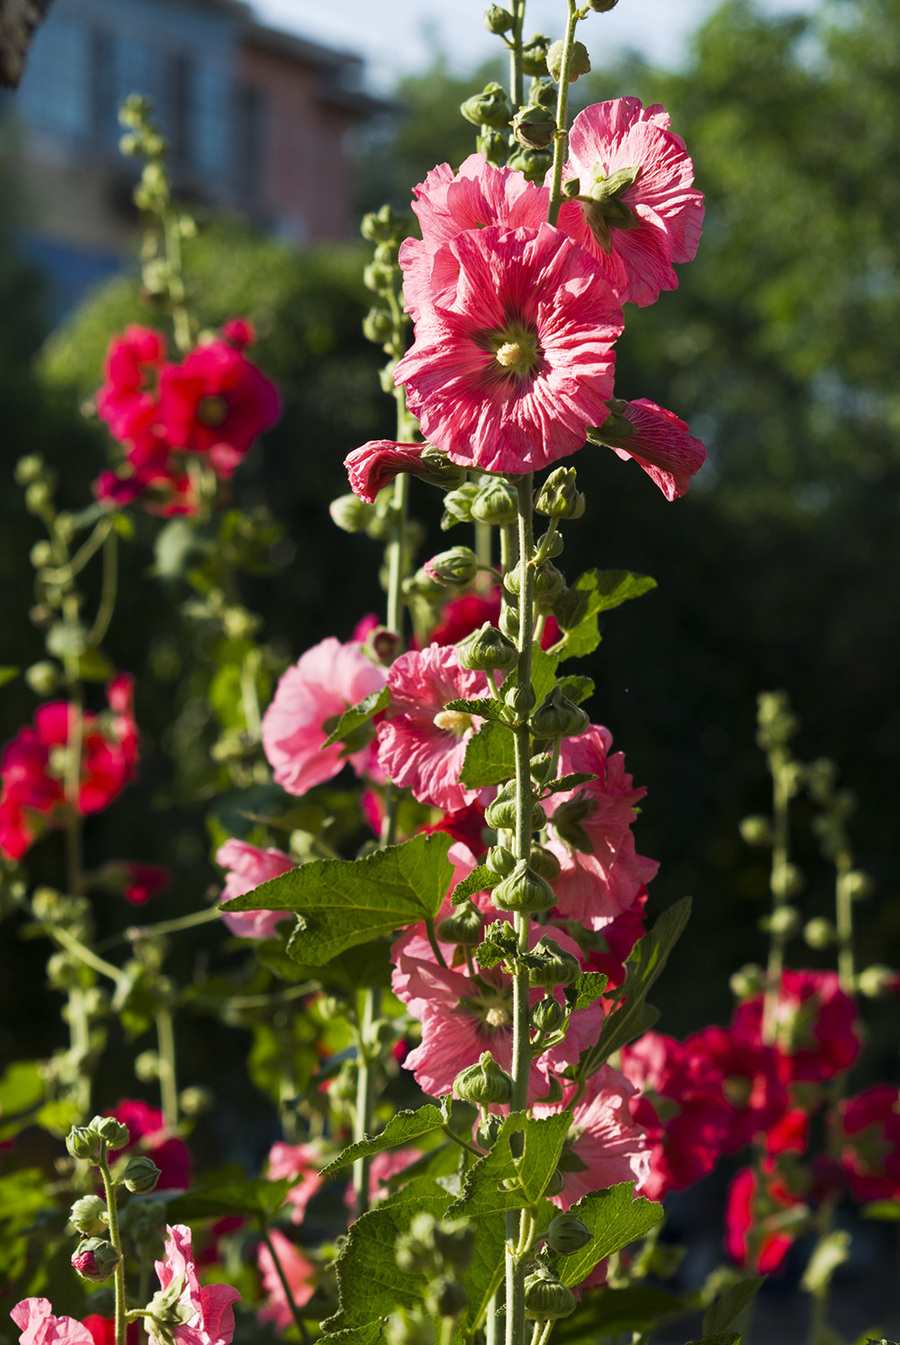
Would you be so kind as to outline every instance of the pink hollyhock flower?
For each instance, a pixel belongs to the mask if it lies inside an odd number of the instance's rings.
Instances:
[[[252,890],[264,883],[293,869],[297,865],[291,857],[274,848],[264,849],[233,838],[218,848],[215,861],[229,872],[220,899],[229,900]],[[222,918],[228,929],[238,937],[263,939],[273,937],[279,922],[291,917],[291,912],[260,910],[241,912],[222,911]]]
[[[168,365],[161,371],[158,412],[159,423],[167,443],[173,449],[207,456],[217,475],[226,479],[231,476],[258,436],[276,422],[281,412],[277,388],[231,341],[215,339],[192,350],[179,365]]]
[[[650,1149],[650,1172],[639,1193],[651,1199],[661,1199],[670,1191],[683,1189],[711,1171],[723,1149],[731,1118],[731,1109],[723,1094],[723,1077],[707,1059],[672,1038],[649,1031],[621,1052],[621,1068],[640,1093],[631,1103],[632,1117],[645,1128]]]
[[[742,1169],[735,1177],[729,1189],[725,1218],[726,1230],[725,1246],[729,1256],[738,1264],[754,1274],[771,1274],[781,1267],[788,1252],[799,1234],[808,1212],[800,1197],[791,1192],[772,1160],[766,1159],[761,1163],[762,1189],[756,1172],[750,1168]],[[751,1229],[756,1237],[751,1239]]]
[[[438,302],[416,329],[416,342],[396,367],[395,382],[406,386],[409,408],[419,418],[424,436],[456,463],[497,472],[522,473],[536,470],[583,447],[586,429],[607,417],[606,400],[612,395],[615,342],[623,327],[619,302],[589,254],[547,223],[536,229],[505,230],[495,226],[460,234],[445,246],[460,270],[451,305]]]
[[[297,1184],[289,1189],[285,1199],[293,1206],[292,1221],[299,1224],[305,1219],[306,1208],[310,1200],[322,1186],[323,1180],[319,1175],[319,1169],[322,1165],[322,1156],[314,1145],[306,1144],[291,1145],[277,1141],[271,1148],[268,1158],[268,1178],[273,1181],[288,1177],[298,1179]]]
[[[263,718],[262,731],[263,746],[277,782],[290,793],[299,795],[336,775],[348,760],[359,775],[369,768],[372,756],[367,741],[360,747],[339,742],[325,749],[323,744],[344,711],[384,685],[388,670],[367,659],[358,643],[342,644],[332,636],[305,652],[280,678],[273,700]]]
[[[775,1012],[776,1034],[775,1045],[786,1066],[790,1082],[819,1082],[827,1080],[850,1068],[859,1054],[860,1042],[857,1030],[858,1015],[852,999],[841,989],[836,972],[786,969],[783,974]],[[763,1015],[763,999],[761,995],[737,1005],[733,1017],[733,1026],[742,1034],[760,1039]]]
[[[154,1263],[161,1287],[148,1304],[149,1315],[143,1319],[150,1339],[160,1345],[204,1345],[230,1345],[234,1332],[233,1303],[242,1297],[237,1290],[227,1285],[200,1286],[191,1249],[191,1229],[182,1225],[168,1226],[163,1260]]]
[[[98,415],[108,426],[114,438],[123,444],[151,432],[154,419],[159,375],[165,359],[165,345],[161,333],[131,324],[123,335],[111,338],[104,369],[105,381],[97,393],[96,404]]]
[[[682,139],[670,130],[670,117],[659,104],[644,108],[638,98],[627,97],[592,105],[577,115],[569,133],[569,156],[563,171],[564,182],[575,177],[580,184],[579,199],[562,206],[558,226],[589,248],[622,301],[645,306],[655,301],[661,290],[675,289],[678,282],[671,264],[693,260],[699,243],[704,211],[702,193],[691,188],[695,171]]]
[[[711,1026],[689,1037],[684,1044],[685,1050],[708,1061],[723,1078],[723,1093],[732,1108],[729,1128],[722,1145],[723,1153],[732,1153],[749,1144],[759,1135],[767,1135],[786,1115],[789,1103],[787,1090],[780,1076],[778,1055],[775,1050],[732,1030]]]
[[[136,906],[143,905],[153,897],[166,890],[170,883],[170,873],[164,866],[140,863],[133,861],[125,861],[122,866],[124,871],[126,883],[122,894],[129,903]]]
[[[634,1182],[639,1189],[649,1180],[650,1152],[645,1131],[631,1116],[630,1103],[636,1092],[635,1088],[619,1071],[605,1064],[587,1082],[584,1095],[572,1106],[570,1131],[560,1164],[566,1183],[564,1190],[552,1199],[561,1209],[566,1210],[584,1195],[624,1182]],[[563,1110],[563,1102],[552,1106],[537,1102],[533,1113],[540,1118]]]
[[[622,984],[626,976],[625,964],[634,948],[645,932],[645,909],[647,898],[646,889],[642,887],[632,905],[604,925],[600,931],[595,931],[590,950],[585,952],[585,970],[598,971],[608,976],[610,990]],[[598,940],[606,948],[594,946]]]
[[[93,1337],[85,1325],[69,1316],[55,1317],[48,1299],[33,1297],[21,1301],[10,1311],[10,1316],[21,1332],[20,1345],[93,1345]]]
[[[900,1094],[896,1088],[888,1085],[878,1085],[840,1103],[839,1135],[841,1140],[841,1164],[855,1198],[861,1201],[871,1201],[900,1198]]]
[[[426,469],[422,461],[422,454],[427,445],[403,443],[392,441],[369,441],[359,448],[352,451],[344,460],[352,490],[360,499],[373,504],[379,492],[399,475],[407,473],[418,476],[426,475]]]
[[[386,675],[390,698],[387,716],[378,727],[378,764],[397,785],[410,788],[417,800],[456,813],[481,797],[485,791],[464,787],[459,780],[467,746],[477,727],[471,715],[445,708],[447,701],[488,696],[490,691],[484,672],[464,670],[454,648],[431,646],[421,651],[410,651],[397,658]]]
[[[25,727],[4,750],[0,763],[0,852],[12,859],[20,859],[37,837],[42,826],[57,824],[69,808],[65,787],[66,747],[75,731],[77,708],[65,702],[48,702],[38,708],[33,727]],[[76,810],[83,816],[106,808],[135,773],[138,737],[131,709],[132,678],[122,676],[110,683],[107,689],[111,713],[81,713],[81,760]]]
[[[492,166],[481,152],[468,156],[455,175],[449,164],[439,165],[427,174],[425,180],[414,189],[413,209],[419,219],[423,240],[408,238],[401,244],[400,259],[404,274],[404,298],[408,309],[416,321],[437,302],[452,302],[460,270],[454,256],[446,246],[462,232],[493,226],[539,229],[547,218],[550,190],[528,182],[520,171]]]
[[[591,929],[599,929],[633,906],[643,886],[655,876],[658,864],[636,854],[631,828],[637,803],[647,791],[633,788],[632,777],[625,771],[623,753],[609,754],[613,738],[607,729],[593,724],[582,734],[562,742],[558,774],[581,772],[594,774],[598,778],[574,789],[552,795],[545,803],[551,829],[547,844],[561,864],[561,873],[553,883],[560,914],[586,923]]]
[[[93,484],[93,492],[98,502],[121,508],[139,500],[148,513],[161,517],[194,516],[199,506],[196,484],[186,472],[171,464],[169,454],[164,454],[162,462],[151,461],[138,465],[128,460],[116,471],[104,470]]]
[[[690,435],[688,425],[672,413],[645,398],[630,402],[614,401],[610,403],[611,413],[605,422],[592,433],[591,440],[601,440],[624,460],[631,458],[646,472],[670,502],[686,493],[693,477],[706,460],[706,448],[700,440]]]
[[[190,1187],[193,1161],[190,1151],[181,1137],[170,1135],[161,1110],[156,1109],[139,1099],[124,1099],[112,1112],[104,1113],[114,1117],[128,1128],[131,1142],[119,1152],[133,1156],[140,1155],[150,1157],[160,1170],[159,1190],[180,1190]]]
[[[310,1300],[314,1291],[314,1267],[293,1243],[277,1229],[272,1229],[269,1234],[276,1255],[288,1282],[293,1300],[297,1307],[301,1307]],[[267,1246],[261,1243],[257,1251],[257,1260],[267,1301],[258,1313],[260,1321],[271,1321],[280,1332],[293,1325],[294,1317],[273,1257]]]

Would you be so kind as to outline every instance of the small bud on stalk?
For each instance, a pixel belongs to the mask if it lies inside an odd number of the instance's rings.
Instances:
[[[114,1117],[106,1116],[95,1116],[90,1123],[89,1129],[95,1133],[110,1149],[117,1150],[126,1147],[130,1141],[130,1134],[128,1128]]]
[[[463,102],[459,110],[465,119],[477,126],[487,126],[500,130],[507,128],[513,115],[513,109],[503,88],[499,83],[490,82],[481,93],[474,95]]]
[[[487,866],[495,873],[503,877],[507,876],[515,866],[516,861],[513,852],[500,845],[496,845],[489,850],[486,859]]]
[[[554,881],[559,875],[561,871],[561,865],[555,854],[546,847],[538,844],[533,844],[530,853],[530,864],[534,871],[541,877],[550,882]]]
[[[525,148],[539,151],[547,149],[553,142],[557,128],[555,116],[549,109],[536,105],[521,109],[514,118],[512,124],[516,140]]]
[[[442,1318],[455,1318],[465,1311],[469,1301],[466,1289],[458,1279],[450,1276],[441,1276],[427,1286],[424,1298],[425,1307],[431,1316]]]
[[[73,1203],[70,1212],[70,1221],[77,1231],[87,1237],[95,1237],[105,1232],[108,1226],[108,1219],[106,1203],[97,1195],[88,1195],[80,1198]]]
[[[568,83],[573,83],[583,74],[589,73],[592,69],[588,51],[584,44],[576,40],[572,45],[568,75]],[[551,76],[557,83],[561,81],[563,61],[565,50],[565,43],[559,39],[550,46],[546,60],[548,70]]]
[[[762,815],[751,815],[742,819],[739,825],[740,834],[746,845],[764,847],[771,846],[773,842],[773,833],[770,819]]]
[[[582,972],[577,958],[571,953],[562,949],[549,935],[543,935],[533,949],[529,953],[520,955],[520,963],[528,968],[529,984],[533,987],[549,987],[572,984]]]
[[[498,525],[515,521],[517,517],[517,492],[507,482],[494,478],[485,481],[480,485],[471,502],[471,517],[479,521],[488,522]]]
[[[154,1190],[162,1172],[148,1156],[138,1156],[129,1160],[122,1175],[121,1180],[129,1192],[137,1194],[144,1194]]]
[[[500,6],[492,4],[485,14],[484,19],[485,26],[491,34],[501,36],[510,31],[514,23],[514,18],[512,14]]]
[[[541,1266],[525,1279],[525,1314],[528,1319],[538,1321],[551,1321],[568,1316],[574,1311],[576,1304],[575,1297],[547,1267]]]
[[[458,546],[438,554],[425,562],[424,571],[433,582],[448,587],[465,587],[473,581],[479,569],[479,563],[476,555],[469,547]]]
[[[551,909],[557,902],[556,895],[547,883],[529,865],[525,859],[518,861],[512,872],[492,891],[492,901],[499,910],[537,913]]]
[[[77,1159],[93,1161],[99,1156],[101,1149],[101,1142],[97,1134],[89,1127],[72,1127],[66,1139],[66,1147],[70,1155]]]
[[[559,687],[555,687],[545,698],[541,705],[535,710],[531,718],[531,727],[534,737],[538,739],[551,739],[573,737],[585,732],[589,725],[589,717],[585,711],[567,698],[562,692]]]
[[[483,919],[482,914],[470,901],[466,901],[456,908],[454,913],[439,922],[436,928],[436,934],[439,941],[469,946],[477,945],[482,939]]]
[[[509,168],[522,172],[526,179],[538,185],[542,183],[547,172],[552,165],[552,152],[532,149],[520,145],[510,156],[507,164]]]
[[[355,494],[349,493],[333,500],[329,505],[329,513],[336,526],[347,533],[360,533],[365,531],[370,524],[375,514],[375,507],[360,499]]]
[[[71,1264],[82,1279],[101,1284],[112,1276],[121,1258],[117,1249],[106,1239],[92,1237],[81,1241],[71,1259]]]
[[[474,632],[464,644],[459,647],[459,661],[466,670],[509,671],[516,665],[518,654],[516,647],[511,641],[489,622],[485,622],[479,631]]]
[[[547,55],[550,45],[550,38],[536,33],[523,48],[522,55],[522,65],[525,73],[536,77],[545,77],[547,73]]]
[[[546,516],[569,519],[577,519],[583,515],[585,508],[585,496],[576,489],[576,472],[574,468],[557,468],[549,475],[540,488],[534,503],[535,511]]]
[[[512,1078],[494,1061],[490,1051],[485,1051],[481,1056],[478,1064],[466,1068],[457,1075],[454,1081],[454,1092],[457,1097],[483,1106],[508,1103],[512,1095]]]
[[[571,1254],[584,1248],[591,1242],[594,1236],[582,1220],[571,1214],[563,1214],[556,1217],[551,1223],[547,1231],[547,1243],[552,1251],[561,1255]]]
[[[565,1016],[565,1012],[562,1005],[553,997],[547,997],[537,1003],[531,1011],[530,1020],[532,1028],[541,1035],[547,1035],[555,1031],[561,1026]]]
[[[617,4],[619,0],[588,0],[589,7],[593,12],[602,13],[610,12]]]

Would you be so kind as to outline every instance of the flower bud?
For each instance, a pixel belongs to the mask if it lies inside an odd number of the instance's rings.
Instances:
[[[99,1156],[101,1145],[99,1138],[89,1127],[83,1127],[73,1126],[66,1138],[66,1146],[69,1153],[73,1158],[92,1161]]]
[[[33,481],[26,489],[25,496],[25,506],[28,512],[37,515],[43,513],[50,505],[52,501],[52,495],[49,483],[45,479]]]
[[[800,914],[795,906],[786,905],[778,908],[769,915],[762,918],[759,922],[759,928],[765,932],[773,933],[783,938],[790,938],[797,932],[800,926]]]
[[[526,179],[538,185],[542,184],[546,174],[552,165],[552,153],[518,145],[509,158],[507,166],[512,169],[522,172]]]
[[[549,604],[563,592],[566,586],[563,574],[550,561],[544,561],[538,567],[535,574],[534,592],[536,601],[540,603]]]
[[[361,223],[361,233],[366,240],[375,243],[389,240],[401,236],[405,236],[407,226],[404,217],[398,215],[390,205],[385,204],[376,212],[366,213]]]
[[[108,1225],[108,1212],[105,1202],[98,1195],[89,1195],[80,1198],[73,1203],[70,1212],[70,1221],[77,1231],[86,1237],[94,1237],[106,1232]]]
[[[546,558],[551,559],[559,556],[564,548],[564,540],[560,531],[556,531],[551,534],[547,533],[543,534],[538,540],[536,545],[541,554]]]
[[[465,1311],[469,1301],[467,1291],[458,1279],[448,1276],[442,1276],[428,1284],[424,1297],[425,1306],[430,1315],[441,1318],[455,1318]]]
[[[137,1194],[144,1194],[154,1190],[162,1172],[148,1156],[138,1156],[129,1160],[122,1175],[121,1180],[129,1192]]]
[[[805,878],[798,866],[790,862],[785,862],[775,872],[773,878],[773,887],[780,897],[793,897],[803,891],[805,884]]]
[[[478,1064],[467,1067],[456,1076],[453,1087],[455,1095],[465,1101],[469,1101],[481,1106],[509,1103],[512,1096],[512,1079],[493,1059],[490,1050],[481,1054]]]
[[[762,968],[757,964],[749,963],[735,972],[730,976],[729,984],[732,992],[739,1001],[744,1001],[752,998],[764,991],[765,983],[765,974]]]
[[[522,56],[523,71],[527,74],[538,77],[544,77],[547,73],[547,55],[550,45],[550,39],[537,33],[531,39],[528,44],[523,47]]]
[[[496,82],[490,82],[481,93],[474,95],[462,103],[460,111],[467,120],[477,126],[485,125],[500,130],[507,128],[513,115],[513,109],[502,86]]]
[[[37,454],[25,455],[17,461],[14,471],[15,482],[22,487],[26,487],[41,478],[45,470],[45,464],[43,458]]]
[[[582,824],[592,815],[596,808],[596,801],[585,797],[580,791],[575,797],[557,806],[552,819],[553,828],[557,836],[569,849],[589,854],[594,852],[593,842]]]
[[[557,106],[558,92],[552,80],[544,78],[533,78],[530,85],[526,101],[526,106],[541,106],[555,111]]]
[[[138,1054],[134,1061],[133,1067],[136,1076],[142,1083],[152,1083],[160,1077],[160,1059],[157,1051],[148,1050]]]
[[[503,1122],[503,1118],[489,1112],[480,1123],[476,1133],[476,1141],[484,1150],[490,1150],[496,1141]]]
[[[530,863],[533,870],[541,877],[550,882],[554,881],[559,875],[561,871],[560,863],[555,854],[547,847],[534,843],[531,848],[530,855]]]
[[[188,1117],[197,1117],[210,1112],[215,1105],[217,1099],[212,1089],[203,1085],[193,1085],[182,1090],[179,1096],[179,1102],[180,1110]]]
[[[495,35],[502,35],[510,31],[514,23],[514,16],[499,5],[491,5],[485,14],[484,19],[485,26],[489,32]]]
[[[535,511],[550,517],[576,519],[583,515],[585,508],[585,496],[576,489],[576,468],[561,467],[554,470],[543,483],[534,502]]]
[[[508,136],[502,131],[487,127],[482,127],[480,132],[476,138],[476,151],[484,154],[488,162],[496,167],[502,167],[505,163],[508,150]]]
[[[487,852],[486,865],[495,873],[502,877],[507,876],[515,866],[515,857],[511,851],[500,845],[496,845]]]
[[[819,949],[825,949],[834,945],[837,940],[836,929],[830,920],[821,917],[809,920],[805,926],[803,932],[804,941],[812,948]]]
[[[589,73],[592,67],[587,49],[579,40],[572,43],[568,76],[568,83],[573,83],[583,74]],[[546,61],[548,70],[552,78],[559,84],[561,78],[565,44],[561,39],[551,45],[548,51]]]
[[[439,941],[470,946],[478,944],[482,939],[483,919],[482,914],[472,902],[467,901],[460,904],[452,914],[439,922],[436,928],[436,934]]]
[[[558,1166],[554,1171],[544,1191],[544,1196],[551,1197],[561,1194],[566,1189],[566,1175]]]
[[[516,820],[516,804],[514,791],[505,786],[487,807],[485,811],[485,821],[488,826],[498,830],[514,830]],[[499,872],[498,868],[495,872]]]
[[[436,583],[448,587],[462,587],[472,583],[478,571],[479,565],[477,556],[469,547],[458,546],[438,554],[425,563],[424,568],[429,578]]]
[[[591,1242],[594,1235],[581,1219],[571,1214],[562,1214],[553,1219],[546,1233],[547,1243],[553,1252],[562,1255],[567,1255],[581,1250]]]
[[[498,625],[503,634],[515,641],[518,637],[520,621],[519,618],[519,613],[516,607],[511,605],[505,605],[502,609],[498,621]]]
[[[524,1287],[525,1301],[525,1315],[529,1320],[550,1321],[569,1316],[577,1306],[574,1296],[547,1267],[540,1266],[537,1270],[526,1278]]]
[[[461,1218],[452,1220],[445,1220],[434,1227],[434,1244],[444,1266],[460,1273],[464,1272],[471,1262],[474,1249],[474,1235],[468,1219]]]
[[[536,739],[553,739],[565,737],[573,737],[585,732],[589,725],[589,717],[585,711],[567,698],[559,687],[555,687],[545,698],[541,705],[535,710],[531,718],[531,730]]]
[[[493,890],[491,895],[493,903],[498,910],[533,913],[549,910],[556,905],[557,899],[555,894],[548,884],[523,860],[519,860],[510,874]]]
[[[619,0],[588,0],[589,8],[593,11],[599,13],[605,13],[611,11],[617,4]]]
[[[512,123],[513,131],[516,140],[527,149],[544,150],[553,143],[557,128],[556,119],[552,111],[538,105],[522,108],[515,116]]]
[[[870,896],[874,889],[874,882],[871,876],[860,870],[852,870],[846,874],[843,880],[848,896],[853,900],[864,900]]]
[[[770,819],[762,815],[751,815],[742,819],[739,825],[740,834],[745,843],[751,846],[765,847],[773,845],[773,833]]]
[[[92,1282],[101,1283],[107,1280],[113,1275],[120,1260],[120,1254],[110,1241],[96,1237],[92,1237],[81,1241],[71,1259],[71,1264],[81,1278]]]
[[[82,963],[71,955],[62,951],[51,955],[47,962],[46,967],[48,982],[52,988],[60,990],[68,990],[79,986],[82,982]]]
[[[374,506],[362,500],[353,493],[348,493],[333,500],[329,505],[329,513],[336,526],[347,533],[360,533],[366,530],[375,514]]]
[[[384,308],[374,305],[365,315],[362,325],[363,334],[367,340],[375,344],[383,344],[392,341],[394,329],[394,322],[390,313]]]
[[[572,984],[582,972],[578,959],[571,953],[564,950],[549,935],[543,935],[531,951],[520,956],[520,963],[528,968],[530,987],[549,987]]]
[[[532,687],[528,685],[522,686],[514,685],[503,691],[504,702],[520,721],[534,708],[536,697]]]
[[[471,508],[473,499],[478,490],[476,482],[465,482],[459,487],[448,492],[444,499],[444,516],[441,521],[441,528],[445,531],[459,522],[472,522]]]
[[[890,994],[896,993],[900,979],[897,972],[887,966],[879,964],[873,964],[863,970],[857,977],[857,986],[860,993],[867,998],[874,999],[883,998]]]
[[[510,485],[498,477],[486,478],[480,485],[471,503],[471,515],[476,520],[499,525],[515,521],[518,513],[517,491]]]
[[[130,1143],[130,1133],[125,1125],[112,1116],[95,1116],[89,1124],[89,1129],[101,1139],[110,1149],[117,1150],[122,1149]]]
[[[516,664],[518,657],[516,646],[511,641],[489,622],[485,622],[479,631],[473,632],[466,642],[459,647],[458,654],[461,665],[468,670],[499,671],[510,671]]]
[[[540,1034],[549,1034],[556,1031],[561,1025],[566,1015],[562,1005],[551,995],[541,1000],[530,1011],[530,1022],[533,1029]]]

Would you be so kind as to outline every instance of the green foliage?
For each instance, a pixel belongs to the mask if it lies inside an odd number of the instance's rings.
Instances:
[[[648,1233],[663,1217],[663,1206],[642,1197],[634,1198],[634,1182],[619,1184],[605,1190],[588,1194],[570,1208],[570,1213],[581,1219],[592,1233],[592,1239],[582,1250],[554,1258],[552,1267],[562,1283],[569,1287],[580,1284],[599,1261]]]
[[[577,657],[592,653],[601,641],[598,626],[599,615],[643,594],[656,587],[656,581],[649,576],[632,574],[626,571],[599,571],[593,570],[581,575],[554,605],[554,614],[564,633],[561,639],[554,648],[560,658]]]
[[[455,885],[452,891],[451,900],[453,905],[458,905],[480,892],[494,889],[503,879],[485,864],[476,866],[468,876]]]
[[[369,721],[388,704],[389,691],[386,685],[378,690],[372,692],[360,702],[348,708],[340,717],[334,728],[325,740],[323,747],[329,746],[336,742],[344,740]]]
[[[503,783],[515,775],[515,747],[513,735],[509,727],[500,723],[488,721],[468,741],[460,778],[464,785],[474,788]]]
[[[406,1110],[398,1111],[378,1135],[361,1140],[347,1147],[320,1170],[321,1175],[328,1175],[362,1157],[406,1144],[442,1128],[445,1123],[443,1114],[437,1107],[428,1104],[414,1111]]]
[[[234,1173],[228,1172],[215,1175],[183,1192],[166,1194],[167,1216],[171,1222],[239,1215],[243,1217],[263,1217],[267,1219],[276,1213],[284,1202],[287,1192],[296,1180],[289,1177],[278,1180],[245,1178],[238,1168]],[[159,1193],[154,1193],[153,1199],[159,1199]]]
[[[703,1332],[709,1336],[723,1331],[730,1327],[753,1300],[764,1281],[764,1277],[751,1277],[729,1287],[706,1312],[703,1319]]]
[[[506,1117],[495,1142],[489,1153],[478,1160],[466,1174],[460,1198],[452,1207],[451,1217],[485,1218],[504,1212],[538,1205],[556,1167],[569,1131],[571,1117],[567,1111],[540,1119],[532,1119],[521,1113],[513,1113]],[[510,1142],[513,1136],[522,1135],[522,1154],[514,1156]]]

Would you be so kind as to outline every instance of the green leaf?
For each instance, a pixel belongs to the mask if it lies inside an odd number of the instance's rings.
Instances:
[[[11,1219],[20,1225],[31,1220],[35,1214],[52,1203],[47,1194],[47,1179],[41,1168],[28,1168],[11,1172],[0,1178],[0,1220]]]
[[[474,1164],[466,1174],[460,1199],[452,1206],[449,1217],[487,1218],[507,1211],[538,1205],[558,1163],[570,1127],[571,1117],[567,1111],[535,1120],[522,1113],[513,1113],[506,1117],[490,1152]],[[521,1134],[523,1149],[520,1157],[513,1157],[510,1142],[512,1137]],[[510,1189],[502,1189],[505,1183]]]
[[[653,928],[644,935],[632,954],[625,983],[619,988],[619,1006],[607,1016],[596,1044],[581,1054],[576,1076],[582,1080],[591,1076],[615,1051],[632,1040],[656,1021],[657,1011],[644,1003],[647,993],[664,968],[669,953],[683,931],[690,914],[691,900],[687,896],[662,913]]]
[[[475,958],[483,969],[490,969],[508,957],[515,956],[517,949],[517,939],[513,928],[508,922],[496,921],[487,927],[485,939],[475,948]]]
[[[570,790],[598,778],[596,774],[584,772],[572,772],[549,782],[543,787],[542,798],[555,793]]]
[[[237,1215],[244,1217],[270,1216],[276,1213],[284,1202],[288,1190],[297,1180],[289,1177],[276,1181],[225,1175],[222,1179],[193,1187],[185,1191],[166,1195],[167,1216],[183,1221]]]
[[[355,705],[348,708],[340,717],[336,725],[323,744],[323,748],[330,746],[337,742],[342,741],[386,707],[389,699],[389,688],[385,685],[379,689],[372,692]]]
[[[507,712],[505,706],[496,699],[490,697],[467,700],[463,699],[455,699],[445,703],[445,709],[475,715],[488,720],[503,722],[507,722]]]
[[[576,704],[581,704],[595,693],[595,683],[590,677],[576,675],[569,675],[559,679],[559,688],[563,695]]]
[[[861,1212],[864,1218],[895,1221],[900,1220],[900,1201],[894,1200],[883,1200],[863,1206]]]
[[[451,901],[454,906],[460,904],[474,895],[486,890],[491,890],[501,882],[502,878],[486,865],[478,865],[469,875],[454,887],[451,896]]]
[[[106,682],[114,676],[115,671],[114,667],[107,657],[98,649],[88,648],[80,656],[77,661],[78,676],[83,680],[91,682]]]
[[[366,1326],[402,1307],[410,1308],[421,1303],[427,1281],[425,1274],[402,1271],[397,1265],[394,1254],[397,1238],[407,1231],[413,1218],[420,1210],[442,1218],[453,1198],[432,1178],[421,1177],[412,1180],[397,1194],[362,1216],[351,1225],[346,1244],[335,1264],[339,1289],[340,1310],[321,1325],[326,1332],[337,1332]]]
[[[579,976],[573,985],[566,987],[564,992],[566,1001],[570,1008],[574,1011],[590,1007],[605,991],[609,981],[608,976],[602,973],[590,972]]]
[[[429,1103],[416,1110],[401,1110],[392,1117],[382,1132],[372,1137],[367,1137],[348,1146],[320,1170],[320,1176],[326,1176],[360,1158],[388,1149],[411,1143],[416,1139],[442,1128],[445,1121],[440,1110]]]
[[[379,1318],[362,1326],[325,1334],[320,1339],[331,1345],[377,1345],[384,1340],[384,1328],[387,1318]]]
[[[712,1335],[706,1335],[700,1340],[688,1341],[686,1345],[740,1345],[741,1337],[739,1333],[727,1331],[729,1332],[719,1333]]]
[[[13,680],[18,676],[20,671],[18,668],[10,666],[0,666],[0,687]]]
[[[45,1097],[45,1083],[37,1063],[30,1061],[10,1063],[0,1080],[0,1140],[12,1139],[18,1132],[27,1126],[35,1123],[35,1113]]]
[[[509,727],[498,722],[488,721],[472,736],[467,745],[460,777],[461,782],[468,787],[475,788],[504,783],[515,775],[515,750],[513,733]]]
[[[643,1197],[633,1198],[634,1182],[619,1184],[605,1190],[588,1194],[571,1207],[569,1212],[582,1220],[593,1234],[592,1241],[579,1251],[555,1258],[554,1271],[568,1288],[580,1284],[599,1261],[648,1233],[663,1217],[664,1212],[661,1204],[650,1201]]]
[[[416,836],[400,845],[388,847],[356,861],[332,860],[315,861],[295,868],[222,905],[225,910],[263,909],[293,911],[298,915],[298,925],[288,944],[288,952],[297,962],[314,967],[323,965],[347,949],[437,914],[454,872],[447,856],[453,838],[443,832]]]
[[[765,1280],[764,1275],[745,1279],[727,1289],[715,1303],[705,1313],[702,1324],[704,1333],[708,1335],[724,1331],[732,1325],[752,1300]]]
[[[625,571],[601,571],[591,570],[580,576],[575,583],[554,605],[554,615],[564,632],[563,638],[554,647],[560,658],[583,656],[592,652],[601,641],[597,620],[600,613],[610,610],[656,587],[656,581],[650,577]]]
[[[580,1342],[600,1336],[606,1337],[625,1332],[646,1332],[664,1316],[679,1313],[682,1309],[682,1301],[677,1297],[662,1290],[641,1284],[619,1289],[601,1289],[590,1294],[573,1316],[557,1323],[553,1333],[553,1345],[567,1345],[567,1341]]]
[[[366,943],[352,947],[339,954],[324,966],[298,964],[286,952],[283,944],[277,940],[269,941],[258,949],[259,960],[284,979],[292,981],[316,980],[326,987],[355,990],[364,987],[390,988],[393,968],[390,958],[390,942],[386,939],[373,939]]]
[[[547,695],[553,690],[557,683],[556,673],[559,661],[558,655],[544,650],[537,645],[532,649],[531,668],[531,681],[536,700],[536,704],[540,704]]]

